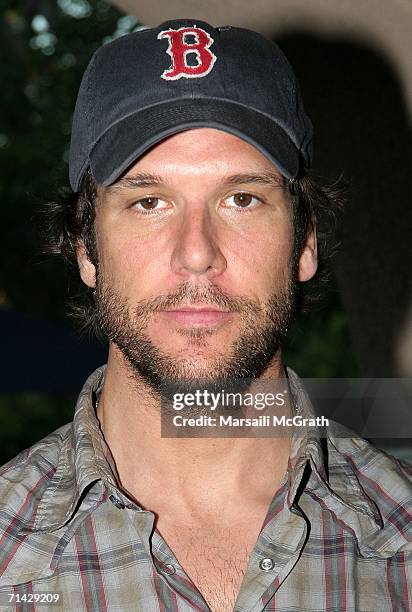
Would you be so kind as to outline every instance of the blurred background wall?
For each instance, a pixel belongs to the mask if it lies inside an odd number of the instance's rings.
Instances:
[[[105,361],[106,347],[89,338],[79,338],[66,316],[66,299],[75,288],[61,261],[42,254],[38,210],[67,183],[67,162],[71,117],[81,76],[94,50],[101,44],[142,26],[181,16],[203,18],[218,26],[230,23],[258,29],[278,42],[292,63],[300,81],[307,109],[315,127],[315,173],[331,179],[343,172],[350,185],[350,199],[338,233],[342,248],[333,265],[334,276],[321,308],[295,324],[286,346],[286,361],[303,376],[323,377],[412,375],[412,281],[410,247],[412,240],[411,170],[412,60],[412,4],[405,0],[328,1],[324,0],[260,0],[251,5],[245,1],[193,3],[186,0],[152,1],[117,0],[112,4],[99,0],[3,0],[0,28],[2,94],[0,121],[0,328],[2,343],[0,365],[0,463],[72,417],[73,403],[87,374]],[[377,441],[403,456],[411,455],[408,439]]]

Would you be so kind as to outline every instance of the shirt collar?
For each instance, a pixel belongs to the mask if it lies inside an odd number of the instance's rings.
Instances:
[[[351,444],[348,432],[335,422],[329,420],[329,426],[296,428],[293,433],[289,465],[289,488],[287,500],[289,508],[297,503],[306,485],[321,504],[325,506],[354,531],[359,543],[371,534],[383,527],[382,517],[375,503],[365,493],[361,487],[354,467],[345,457]],[[291,368],[286,368],[287,376],[296,414],[309,419],[316,417],[316,412],[300,378]]]
[[[129,499],[120,492],[118,485],[119,479],[113,458],[101,432],[100,425],[95,412],[95,398],[102,388],[106,366],[104,365],[96,370],[87,380],[77,400],[73,421],[70,426],[71,430],[68,435],[64,437],[56,470],[38,505],[37,511],[32,520],[25,524],[22,531],[41,532],[55,531],[67,524],[80,508],[78,501],[82,500],[82,510],[89,509],[113,493],[117,500],[124,499],[126,504],[132,505]]]

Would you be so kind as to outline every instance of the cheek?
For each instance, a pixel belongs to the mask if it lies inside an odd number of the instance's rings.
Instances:
[[[165,248],[160,239],[156,241],[140,236],[126,236],[120,233],[115,239],[114,235],[109,239],[102,239],[99,244],[99,268],[107,284],[116,288],[121,294],[141,294],[145,286],[149,287],[161,276],[162,270],[166,265]]]
[[[237,269],[239,275],[247,276],[255,286],[259,281],[265,285],[273,286],[281,281],[289,279],[291,259],[293,252],[293,227],[290,221],[286,218],[281,220],[277,219],[276,222],[268,222],[262,225],[258,231],[249,234],[245,233],[240,241],[238,236],[231,242],[229,250],[233,269]]]

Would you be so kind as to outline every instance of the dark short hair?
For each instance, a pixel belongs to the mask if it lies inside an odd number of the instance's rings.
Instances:
[[[69,298],[69,314],[78,321],[83,331],[88,330],[100,335],[94,296],[94,292],[83,284],[79,276],[76,251],[79,243],[83,242],[90,260],[98,270],[98,255],[96,245],[95,220],[96,206],[98,202],[97,185],[90,168],[86,168],[78,192],[74,193],[69,189],[63,189],[53,201],[47,203],[44,209],[43,235],[46,252],[62,255],[73,277],[76,288]],[[307,282],[298,284],[298,311],[307,312],[322,298],[330,277],[330,260],[337,248],[335,233],[337,218],[344,205],[346,189],[342,176],[333,182],[328,183],[314,179],[306,173],[293,180],[284,179],[284,187],[290,195],[293,208],[294,234],[294,245],[293,258],[295,269],[307,235],[315,222],[318,245],[318,269],[314,278]]]

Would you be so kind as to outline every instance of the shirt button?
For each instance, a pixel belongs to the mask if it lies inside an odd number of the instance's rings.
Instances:
[[[260,561],[259,565],[260,569],[267,572],[273,569],[274,565],[275,565],[273,560],[270,558],[264,558]]]
[[[124,509],[125,507],[124,503],[114,495],[110,495],[109,499],[116,507],[120,509]]]
[[[174,574],[176,570],[175,571],[175,567],[171,564],[167,564],[163,566],[163,572],[170,575]]]

